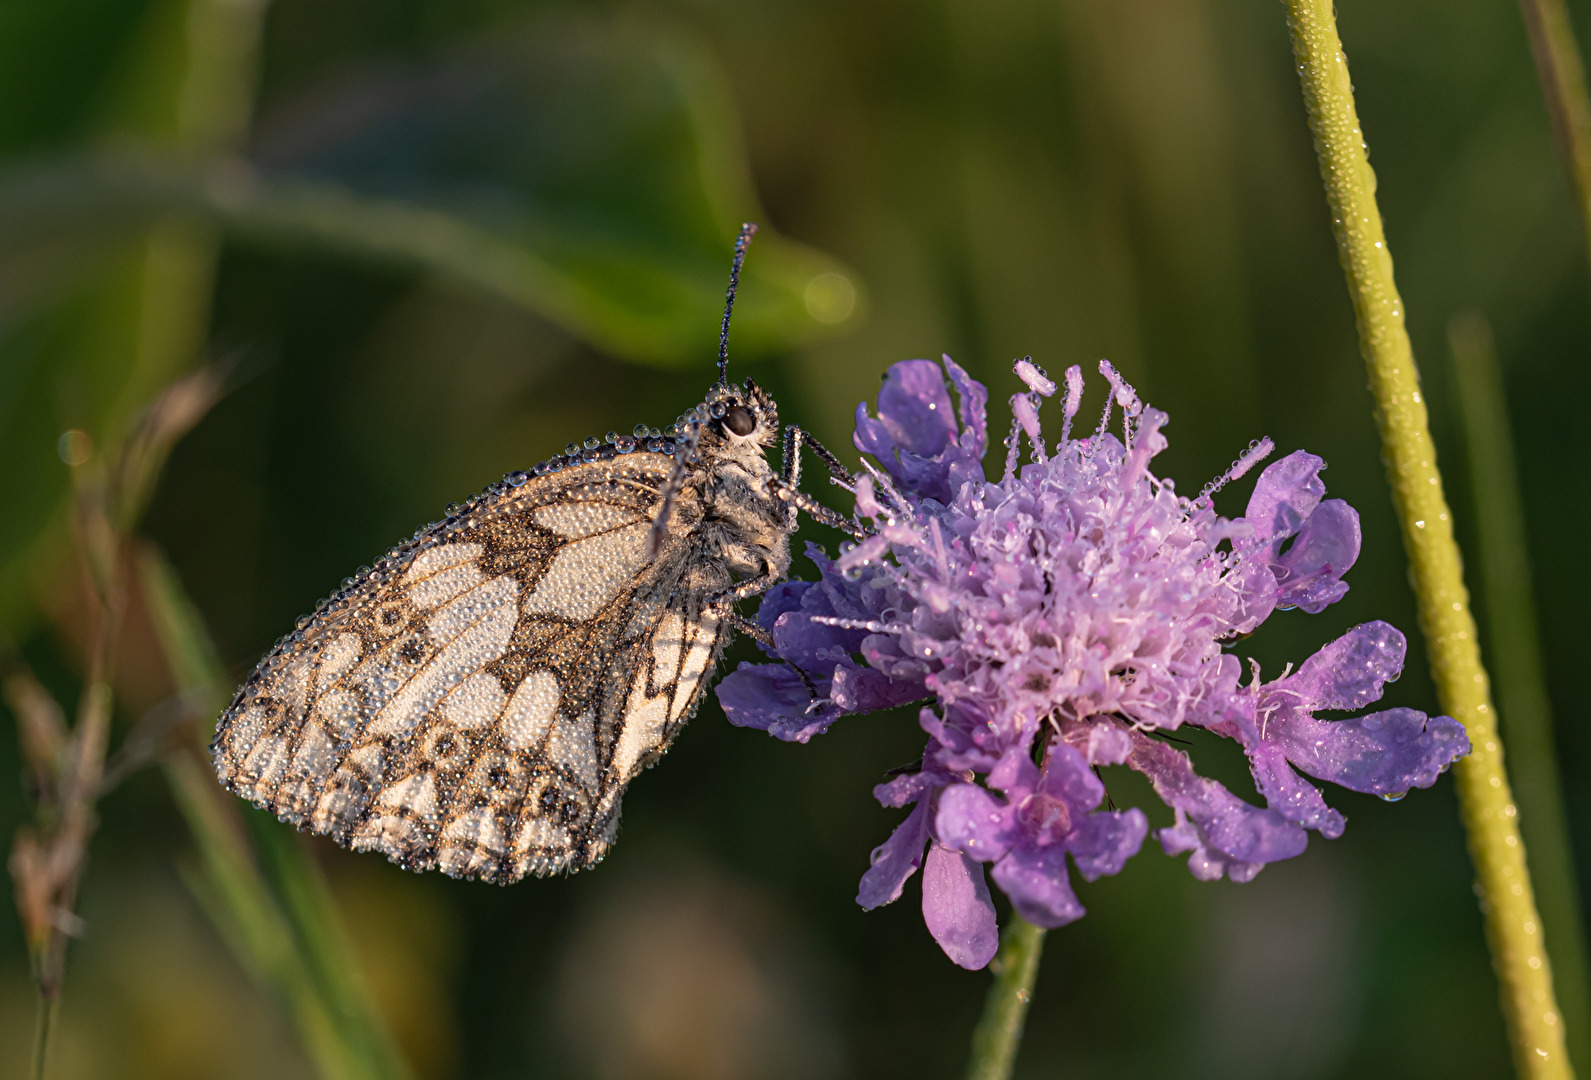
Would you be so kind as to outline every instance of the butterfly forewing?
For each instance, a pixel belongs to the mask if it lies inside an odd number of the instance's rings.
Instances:
[[[674,459],[664,454],[639,452],[574,466],[516,485],[498,485],[463,512],[424,531],[325,604],[261,663],[220,720],[214,745],[218,773],[231,789],[284,818],[358,850],[380,850],[402,866],[501,881],[587,866],[601,858],[614,837],[624,784],[659,756],[693,710],[725,639],[722,623],[706,601],[730,585],[730,572],[687,542],[693,508],[681,505],[655,558],[647,558],[647,539]]]

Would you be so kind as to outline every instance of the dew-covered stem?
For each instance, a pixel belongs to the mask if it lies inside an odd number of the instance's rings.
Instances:
[[[1375,183],[1330,0],[1288,0],[1288,19],[1307,112],[1357,323],[1392,493],[1399,517],[1433,675],[1442,707],[1466,726],[1473,748],[1453,769],[1509,1036],[1519,1075],[1546,1079],[1572,1076],[1513,798],[1462,573],[1462,565],[1430,435],[1429,422],[1375,194]]]
[[[1502,374],[1488,323],[1478,312],[1455,317],[1449,324],[1449,340],[1463,423],[1469,476],[1476,518],[1477,567],[1487,618],[1486,647],[1495,679],[1499,721],[1507,736],[1523,833],[1531,851],[1532,873],[1547,939],[1552,945],[1554,983],[1560,1003],[1571,1063],[1582,1067],[1591,1062],[1591,993],[1569,826],[1566,818],[1538,631],[1519,482]]]
[[[1564,0],[1519,0],[1546,106],[1574,191],[1575,200],[1585,234],[1588,256],[1591,256],[1591,101],[1578,45]]]
[[[990,968],[994,975],[982,1016],[972,1036],[972,1052],[967,1073],[968,1080],[1005,1080],[1010,1076],[1020,1042],[1038,968],[1046,931],[1013,914],[1003,935],[999,951]]]

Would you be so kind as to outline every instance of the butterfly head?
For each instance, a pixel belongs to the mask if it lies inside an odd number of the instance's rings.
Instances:
[[[754,447],[758,449],[774,445],[779,429],[777,406],[770,395],[749,378],[740,386],[723,383],[714,384],[697,413],[704,418],[699,437],[703,446],[731,448]]]

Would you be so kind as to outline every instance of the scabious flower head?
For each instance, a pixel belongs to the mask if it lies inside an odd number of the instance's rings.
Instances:
[[[855,487],[856,513],[873,534],[835,559],[809,545],[819,580],[786,582],[766,595],[758,614],[779,664],[744,664],[720,683],[718,694],[731,721],[803,743],[844,715],[931,699],[918,716],[928,739],[920,767],[874,789],[881,804],[911,809],[864,874],[857,901],[867,908],[893,901],[921,867],[926,925],[953,961],[976,969],[992,959],[998,939],[984,865],[1020,915],[1039,926],[1060,927],[1085,913],[1071,886],[1067,858],[1087,880],[1118,872],[1150,832],[1143,810],[1102,810],[1101,766],[1126,766],[1146,776],[1173,816],[1155,835],[1166,854],[1187,853],[1194,876],[1249,881],[1265,864],[1300,854],[1310,829],[1334,839],[1345,823],[1303,774],[1390,798],[1426,786],[1470,747],[1458,722],[1401,708],[1327,722],[1315,713],[1366,707],[1403,668],[1405,638],[1386,622],[1361,624],[1270,683],[1226,649],[1280,608],[1317,613],[1348,592],[1342,577],[1359,555],[1359,517],[1345,502],[1324,499],[1323,461],[1300,450],[1263,469],[1242,518],[1224,519],[1212,509],[1214,491],[1248,472],[1273,450],[1268,439],[1252,444],[1227,473],[1190,500],[1149,470],[1150,460],[1165,447],[1165,414],[1146,406],[1107,362],[1100,365],[1111,391],[1097,429],[1083,439],[1071,436],[1084,385],[1079,367],[1066,371],[1059,441],[1048,447],[1039,420],[1040,403],[1060,388],[1028,360],[1015,367],[1029,389],[1011,398],[1013,421],[1000,482],[984,478],[987,391],[948,358],[898,363],[887,374],[875,417],[859,406],[854,443],[876,461]],[[1195,772],[1188,755],[1162,738],[1186,723],[1232,738],[1243,747],[1265,806],[1254,806]]]

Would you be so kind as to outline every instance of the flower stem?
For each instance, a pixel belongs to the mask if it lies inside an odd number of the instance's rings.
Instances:
[[[1564,0],[1519,0],[1548,113],[1569,173],[1586,238],[1588,255],[1591,255],[1591,103],[1579,50]]]
[[[1355,312],[1393,497],[1400,520],[1432,673],[1443,708],[1466,725],[1473,751],[1455,765],[1456,785],[1496,973],[1500,981],[1504,1016],[1519,1075],[1540,1080],[1572,1077],[1535,902],[1484,669],[1429,427],[1428,418],[1375,195],[1375,178],[1368,161],[1331,0],[1288,0],[1288,22],[1339,251]]]
[[[972,1053],[967,1072],[967,1080],[1005,1080],[1010,1076],[1020,1042],[1038,968],[1046,930],[1035,926],[1013,913],[1010,924],[1003,935],[999,952],[991,965],[994,977],[981,1018],[972,1036]]]

